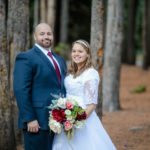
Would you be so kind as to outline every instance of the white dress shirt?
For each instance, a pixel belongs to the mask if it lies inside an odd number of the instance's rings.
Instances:
[[[45,55],[50,61],[52,64],[55,70],[55,67],[52,60],[47,54],[49,52],[51,52],[51,49],[48,50],[42,47],[36,43],[35,42],[35,46],[37,46]],[[60,72],[61,72],[60,66],[58,62],[54,56],[52,55],[53,58],[56,62],[59,68]]]

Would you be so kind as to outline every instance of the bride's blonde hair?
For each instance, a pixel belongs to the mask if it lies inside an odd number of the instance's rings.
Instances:
[[[78,40],[74,42],[73,41],[72,47],[73,49],[74,44],[80,44],[84,49],[87,53],[88,54],[86,59],[83,65],[80,69],[81,70],[78,70],[78,66],[77,65],[72,59],[71,57],[71,63],[68,70],[68,74],[73,74],[74,78],[75,78],[85,71],[87,69],[93,66],[92,63],[92,57],[91,50],[90,46],[88,42],[84,40]]]

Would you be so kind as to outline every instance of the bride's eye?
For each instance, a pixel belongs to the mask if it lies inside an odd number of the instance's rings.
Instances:
[[[79,49],[79,53],[82,53],[84,51],[80,50]]]
[[[72,53],[75,53],[76,51],[77,50],[72,50]]]

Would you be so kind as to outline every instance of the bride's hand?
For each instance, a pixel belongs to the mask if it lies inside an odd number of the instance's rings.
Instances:
[[[88,118],[92,112],[96,109],[96,104],[88,104],[87,107],[86,111],[87,117]]]

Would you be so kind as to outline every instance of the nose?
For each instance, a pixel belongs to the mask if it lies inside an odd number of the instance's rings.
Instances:
[[[49,35],[45,34],[44,37],[45,39],[49,39]]]

